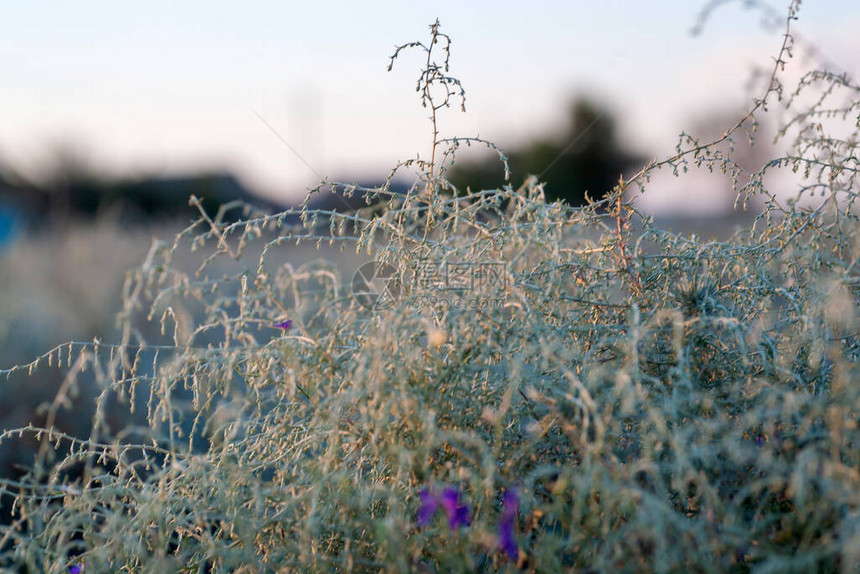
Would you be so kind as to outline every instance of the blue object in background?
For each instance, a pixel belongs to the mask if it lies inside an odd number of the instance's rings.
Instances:
[[[11,242],[17,232],[18,224],[15,211],[5,206],[0,205],[0,248],[4,247]]]

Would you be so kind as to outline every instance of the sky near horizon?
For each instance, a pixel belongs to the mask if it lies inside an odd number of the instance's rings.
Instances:
[[[58,145],[70,146],[97,168],[113,174],[188,172],[203,169],[231,170],[253,189],[270,197],[295,199],[322,177],[352,180],[382,178],[396,162],[429,152],[431,128],[414,88],[422,62],[417,52],[402,54],[391,73],[385,70],[395,45],[429,38],[428,25],[438,18],[452,39],[451,74],[459,78],[467,92],[466,113],[448,110],[439,118],[443,136],[480,136],[510,148],[558,130],[571,98],[588,95],[607,105],[616,116],[622,141],[649,158],[671,154],[679,132],[703,118],[746,107],[752,96],[746,87],[753,66],[769,67],[781,44],[786,2],[767,2],[779,16],[780,25],[762,26],[762,14],[737,1],[718,7],[699,36],[689,34],[704,3],[687,0],[630,1],[460,2],[295,2],[155,1],[134,5],[101,0],[75,3],[36,0],[24,3],[0,2],[0,163],[33,172],[49,163]],[[803,3],[794,29],[800,38],[854,77],[860,75],[860,5],[854,0],[808,1]]]

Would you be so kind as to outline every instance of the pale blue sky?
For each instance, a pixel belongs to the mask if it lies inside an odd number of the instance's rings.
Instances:
[[[689,0],[626,1],[466,2],[292,2],[156,1],[135,5],[104,1],[37,1],[0,4],[0,160],[31,167],[46,161],[57,142],[73,144],[98,167],[113,171],[178,171],[209,167],[232,169],[249,185],[271,195],[293,194],[319,180],[253,113],[259,112],[320,174],[335,178],[380,176],[397,161],[428,150],[429,126],[413,87],[421,64],[417,54],[406,55],[391,74],[385,71],[394,44],[427,39],[428,26],[436,17],[453,40],[452,71],[467,89],[467,113],[449,112],[441,118],[443,135],[481,135],[509,147],[551,130],[563,119],[564,105],[575,94],[590,94],[606,102],[619,116],[625,140],[651,156],[671,151],[675,135],[697,116],[742,105],[750,97],[744,90],[751,64],[767,65],[781,43],[778,31],[761,29],[759,15],[735,2],[719,8],[700,37],[688,34],[702,3]],[[855,76],[860,73],[860,5],[854,0],[804,1],[796,31]],[[781,14],[785,3],[769,2]]]

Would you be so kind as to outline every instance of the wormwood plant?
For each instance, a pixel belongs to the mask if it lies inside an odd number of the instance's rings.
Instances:
[[[424,53],[425,61],[416,84],[416,92],[420,92],[420,101],[423,108],[429,108],[430,112],[429,120],[432,128],[432,134],[429,160],[424,160],[419,156],[399,163],[388,178],[389,182],[400,168],[416,166],[427,190],[434,192],[440,187],[444,190],[450,189],[450,183],[443,178],[448,167],[453,164],[456,151],[463,145],[479,144],[495,150],[504,169],[505,181],[509,180],[510,173],[507,158],[501,149],[492,142],[478,137],[464,137],[440,138],[439,123],[439,112],[448,108],[459,99],[461,112],[465,112],[466,94],[460,80],[450,75],[451,38],[440,31],[440,23],[438,19],[430,27],[430,40],[426,45],[422,42],[412,42],[397,46],[389,61],[388,72],[393,69],[395,62],[402,52],[409,50],[417,50]],[[434,50],[443,52],[441,63],[434,56]],[[438,162],[439,168],[437,172],[437,155],[441,151],[441,157]]]
[[[860,387],[858,380],[857,172],[860,89],[848,76],[812,70],[790,95],[779,81],[790,52],[794,2],[772,76],[746,119],[780,105],[789,117],[782,134],[790,149],[754,174],[742,174],[725,145],[749,123],[739,122],[718,141],[705,143],[683,136],[675,154],[622,181],[604,200],[579,208],[544,201],[540,182],[464,193],[444,181],[436,164],[438,99],[422,93],[433,114],[433,147],[416,189],[402,196],[383,188],[361,190],[384,203],[352,214],[303,210],[300,224],[289,224],[290,213],[254,214],[230,224],[206,214],[171,242],[155,242],[143,264],[127,275],[119,342],[68,343],[27,364],[2,371],[9,384],[23,384],[56,361],[69,373],[42,426],[4,429],[0,441],[34,441],[39,450],[26,474],[0,481],[0,495],[15,502],[11,521],[0,529],[0,565],[34,572],[448,571],[851,571],[860,560]],[[690,164],[721,170],[738,182],[738,197],[762,196],[766,207],[751,227],[725,241],[704,241],[658,229],[636,211],[634,198],[657,168],[683,172]],[[322,261],[296,268],[284,262],[296,245],[325,243],[367,254],[397,271],[376,299],[358,299],[336,265]],[[89,437],[64,435],[52,422],[87,375],[99,391]],[[463,90],[448,74],[449,41],[436,22],[426,52],[419,91],[440,80],[448,97]],[[797,197],[788,199],[766,188],[764,174],[785,167],[804,176]],[[432,50],[442,41],[445,66],[432,63]],[[134,424],[116,424],[121,409]]]

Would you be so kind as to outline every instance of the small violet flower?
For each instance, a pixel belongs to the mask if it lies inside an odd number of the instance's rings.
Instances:
[[[82,564],[75,564],[69,568],[69,574],[83,574],[84,570],[84,568]]]
[[[469,506],[460,503],[461,492],[457,489],[452,487],[446,487],[441,494],[437,494],[431,489],[423,489],[418,493],[421,503],[417,513],[416,522],[421,527],[429,525],[440,506],[444,511],[448,520],[448,526],[452,531],[470,524],[469,513]]]
[[[515,488],[510,488],[505,493],[503,497],[502,508],[502,514],[499,524],[499,544],[504,553],[512,560],[516,560],[519,555],[518,545],[515,539],[514,534],[518,511],[519,495]]]
[[[416,518],[418,526],[423,527],[429,525],[438,507],[438,503],[436,497],[427,489],[422,489],[419,493],[419,497],[421,502]]]
[[[460,504],[460,493],[457,489],[450,487],[446,487],[441,496],[440,503],[445,511],[448,521],[450,530],[455,530],[462,526],[467,526],[470,524],[469,513],[469,509],[467,505]]]
[[[271,326],[275,327],[273,328],[278,328],[282,329],[286,332],[290,330],[292,325],[292,321],[288,319],[282,322],[277,323]]]

